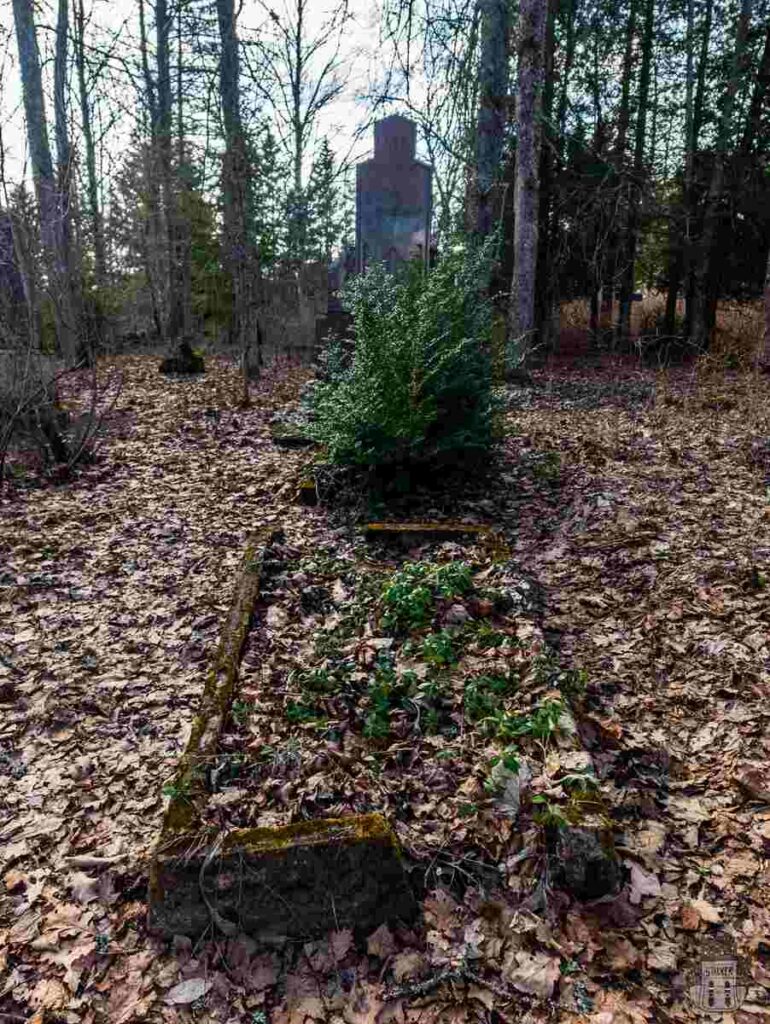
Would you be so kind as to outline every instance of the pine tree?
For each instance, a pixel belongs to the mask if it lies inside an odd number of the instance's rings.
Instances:
[[[259,128],[257,135],[249,140],[250,154],[256,154],[256,159],[251,165],[260,167],[260,172],[252,187],[250,194],[249,228],[250,240],[259,249],[261,267],[269,268],[283,255],[286,245],[286,185],[288,166],[279,144],[268,122]]]
[[[340,185],[340,174],[327,138],[323,138],[312,166],[307,190],[308,206],[308,224],[307,247],[310,257],[318,260],[331,261],[332,252],[342,241],[345,228],[345,213]]]

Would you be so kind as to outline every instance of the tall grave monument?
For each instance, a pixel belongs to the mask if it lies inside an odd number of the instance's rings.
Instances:
[[[401,115],[393,115],[375,123],[375,144],[373,158],[358,164],[356,198],[356,270],[360,273],[375,261],[383,261],[391,271],[401,262],[417,257],[428,263],[430,252],[431,196],[431,168],[415,158],[416,124]]]

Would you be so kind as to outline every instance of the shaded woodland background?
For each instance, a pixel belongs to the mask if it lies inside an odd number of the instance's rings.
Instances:
[[[707,351],[717,333],[730,338],[737,362],[755,359],[763,336],[761,298],[767,287],[770,243],[770,14],[765,0],[560,0],[383,0],[379,13],[381,64],[359,96],[360,121],[349,133],[353,143],[384,113],[404,112],[418,123],[424,152],[434,167],[435,239],[438,259],[458,232],[478,236],[498,229],[501,248],[492,286],[498,323],[515,366],[571,340],[619,351],[642,338],[646,350],[669,355]],[[14,178],[0,159],[0,344],[5,350],[55,353],[65,366],[91,361],[100,350],[149,340],[171,345],[185,337],[226,343],[240,353],[258,345],[265,281],[309,261],[341,261],[353,238],[351,159],[341,140],[318,136],[322,114],[341,99],[352,63],[341,47],[347,34],[363,31],[344,0],[320,14],[307,0],[287,0],[283,7],[256,3],[259,29],[240,34],[233,0],[137,0],[114,28],[81,0],[60,0],[53,9],[13,0],[14,27],[6,26],[4,73],[22,81],[28,174]]]

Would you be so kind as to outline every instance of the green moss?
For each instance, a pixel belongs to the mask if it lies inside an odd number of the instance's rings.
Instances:
[[[175,794],[170,801],[164,817],[161,840],[168,835],[189,830],[198,819],[200,810],[207,797],[202,766],[215,751],[233,698],[241,659],[260,585],[260,572],[265,549],[274,535],[273,530],[259,532],[247,545],[229,613],[224,625],[213,664],[206,675],[198,713],[193,720],[189,738],[169,787]]]
[[[234,830],[226,835],[222,848],[224,854],[238,850],[254,853],[267,853],[280,851],[298,845],[329,845],[352,844],[370,841],[387,843],[400,853],[397,839],[384,817],[376,813],[345,818],[309,820],[279,827],[268,827]]]

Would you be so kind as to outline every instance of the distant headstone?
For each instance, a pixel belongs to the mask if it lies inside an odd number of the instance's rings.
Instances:
[[[431,209],[431,168],[415,159],[416,125],[404,116],[394,115],[375,123],[375,146],[373,158],[357,165],[356,220],[356,271],[361,272],[374,262],[383,261],[391,272],[398,264],[415,257],[429,261]]]

